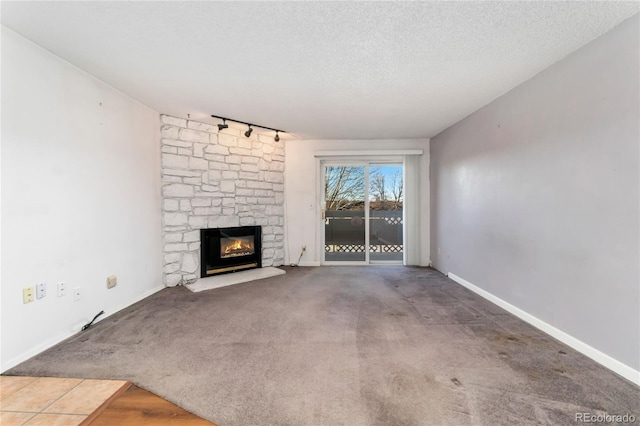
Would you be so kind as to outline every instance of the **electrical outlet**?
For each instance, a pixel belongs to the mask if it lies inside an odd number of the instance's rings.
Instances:
[[[25,287],[27,288],[23,288],[23,302],[24,304],[29,303],[34,301],[34,294],[35,292],[34,287]]]
[[[117,277],[116,275],[112,275],[108,277],[107,278],[107,288],[110,289],[116,286],[117,284]]]
[[[66,284],[63,282],[59,282],[57,285],[57,297],[62,297],[66,296],[66,292],[67,288]]]
[[[73,297],[74,301],[78,301],[80,300],[82,295],[81,292],[81,288],[79,287],[77,287],[73,289]]]
[[[46,283],[40,283],[36,285],[36,297],[37,299],[41,299],[45,297],[46,295]]]

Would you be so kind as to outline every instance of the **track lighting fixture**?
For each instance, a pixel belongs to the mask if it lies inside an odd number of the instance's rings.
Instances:
[[[279,132],[286,133],[286,131],[249,123],[224,117],[212,115],[210,116],[214,118],[220,119],[224,122],[222,124],[218,124],[218,129],[221,130],[226,129],[229,127],[226,123],[227,120],[242,124],[248,125],[248,130],[244,133],[245,137],[250,137],[253,131],[253,127],[257,127],[269,130],[275,131],[276,133],[274,141],[279,143],[280,139]]]

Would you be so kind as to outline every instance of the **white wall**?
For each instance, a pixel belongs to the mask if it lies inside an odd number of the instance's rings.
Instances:
[[[640,273],[639,233],[640,229],[639,140],[639,21],[636,15],[495,101],[431,139],[432,257],[436,268],[445,273],[452,273],[547,324],[549,330],[609,367],[638,382],[640,365]]]
[[[429,139],[402,139],[400,140],[286,140],[285,147],[285,239],[288,245],[284,263],[297,262],[302,245],[306,245],[307,249],[302,258],[301,265],[318,265],[322,258],[319,246],[318,229],[320,221],[320,210],[317,204],[319,184],[316,174],[317,160],[314,155],[318,151],[355,151],[422,149],[424,153],[420,160],[420,175],[422,194],[426,194],[420,201],[420,225],[421,265],[425,266],[429,264]]]
[[[69,336],[102,309],[108,315],[162,287],[161,264],[159,114],[120,93],[2,26],[2,79],[1,84],[2,120],[2,181],[1,366],[3,371]],[[46,298],[22,304],[22,288],[45,282],[48,292]],[[56,283],[64,281],[68,288],[66,297],[56,298]],[[116,273],[118,286],[107,291],[105,277]],[[82,287],[82,299],[74,303],[72,292],[73,287]]]

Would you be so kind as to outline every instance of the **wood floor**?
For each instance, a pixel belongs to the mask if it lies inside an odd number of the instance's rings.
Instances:
[[[0,425],[5,426],[40,426],[116,425],[191,426],[215,426],[215,425],[127,381],[42,377],[14,376],[0,376]]]
[[[200,418],[144,389],[131,385],[123,392],[108,401],[81,425],[102,426],[122,425],[159,426],[171,425],[186,426],[216,426],[212,423]]]

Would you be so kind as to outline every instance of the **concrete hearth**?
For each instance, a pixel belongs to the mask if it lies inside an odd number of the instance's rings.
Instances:
[[[198,292],[247,282],[271,277],[279,275],[285,274],[285,271],[274,267],[267,267],[265,268],[255,269],[227,274],[203,278],[192,284],[191,283],[184,286],[193,292]]]

